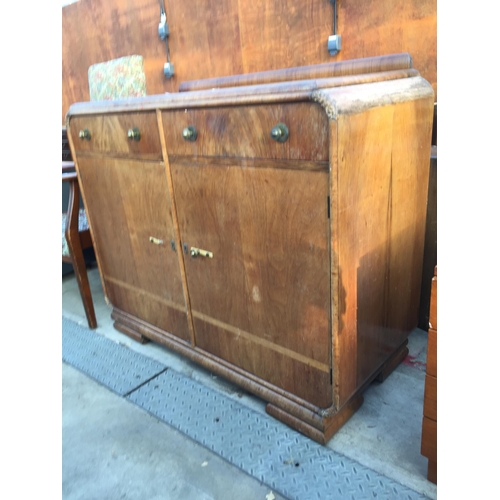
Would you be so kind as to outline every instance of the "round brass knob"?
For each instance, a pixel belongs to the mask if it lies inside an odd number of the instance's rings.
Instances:
[[[286,125],[282,123],[278,123],[275,127],[273,127],[270,134],[272,139],[278,142],[284,142],[288,139],[289,133],[289,131]]]
[[[90,140],[91,136],[91,135],[88,129],[84,129],[79,131],[79,138],[83,140]]]
[[[135,128],[129,129],[127,134],[128,138],[132,140],[139,141],[140,139],[140,132],[138,128],[137,127],[133,127]]]
[[[185,140],[191,141],[195,141],[197,137],[197,132],[194,126],[190,125],[182,130],[182,135]]]

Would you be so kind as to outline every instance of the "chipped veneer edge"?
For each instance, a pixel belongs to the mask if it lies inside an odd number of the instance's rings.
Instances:
[[[322,106],[330,120],[337,120],[338,116],[360,113],[371,108],[395,104],[403,102],[432,97],[434,100],[434,92],[432,86],[421,76],[401,79],[363,84],[348,87],[340,87],[328,89],[320,89],[311,93],[311,100]]]

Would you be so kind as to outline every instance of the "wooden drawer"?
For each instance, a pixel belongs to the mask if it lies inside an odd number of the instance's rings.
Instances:
[[[437,377],[437,331],[429,328],[428,333],[427,363],[426,373],[434,377]]]
[[[233,107],[163,111],[163,124],[168,156],[205,156],[287,160],[328,161],[328,151],[329,129],[327,116],[322,108],[314,103],[295,103],[287,104],[241,106]],[[289,131],[289,138],[284,142],[278,142],[271,138],[271,130],[279,123],[285,124]],[[196,129],[197,135],[195,142],[183,139],[183,129],[191,125]]]
[[[161,146],[155,112],[146,112],[144,113],[112,114],[100,116],[79,116],[72,119],[70,123],[71,134],[75,150],[79,152],[87,152],[104,153],[119,156],[139,156],[145,159],[162,160]],[[140,131],[140,140],[135,140],[128,137],[128,131],[136,128]],[[79,138],[79,132],[86,129],[90,134],[90,140]]]
[[[434,461],[436,461],[437,455],[437,422],[426,417],[423,417],[422,431],[421,454]]]
[[[437,420],[437,379],[432,376],[426,375],[424,397],[424,408],[423,412],[425,416],[433,420]]]

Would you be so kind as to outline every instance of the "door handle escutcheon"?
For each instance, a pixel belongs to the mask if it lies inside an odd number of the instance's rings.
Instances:
[[[204,257],[213,258],[213,253],[209,251],[201,249],[195,247],[191,247],[191,248],[190,252],[192,257],[196,257],[200,255]]]
[[[149,241],[154,244],[159,245],[163,244],[163,240],[155,238],[156,237],[150,236]]]

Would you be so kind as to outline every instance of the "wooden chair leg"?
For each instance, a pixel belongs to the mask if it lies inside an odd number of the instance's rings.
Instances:
[[[89,327],[94,330],[97,326],[97,323],[92,298],[82,247],[81,233],[79,231],[79,187],[76,173],[65,174],[63,171],[62,182],[69,181],[69,193],[68,210],[65,231],[65,236],[77,280]]]
[[[87,272],[84,256],[81,248],[68,242],[72,258],[72,262],[77,280],[89,327],[91,329],[97,328],[97,323],[93,303]]]

